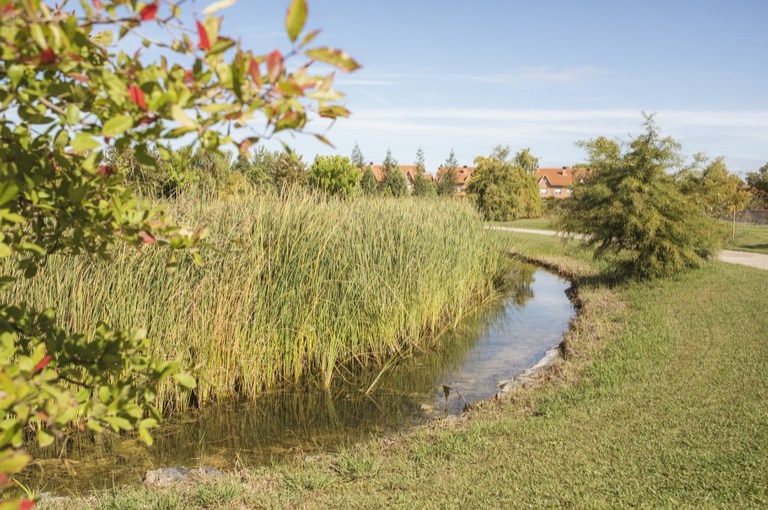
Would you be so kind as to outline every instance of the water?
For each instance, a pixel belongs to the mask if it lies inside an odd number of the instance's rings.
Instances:
[[[559,343],[574,311],[565,293],[569,283],[549,273],[521,264],[516,270],[509,296],[463,321],[456,330],[442,337],[439,350],[419,354],[392,366],[375,369],[363,374],[341,371],[330,390],[285,390],[265,394],[254,400],[215,406],[172,420],[154,433],[155,445],[146,448],[137,438],[114,435],[71,437],[50,448],[32,453],[38,461],[23,477],[26,483],[45,491],[62,492],[107,488],[140,481],[147,470],[169,466],[212,466],[223,469],[264,464],[302,454],[338,450],[374,435],[401,431],[441,416],[460,413],[466,404],[492,397],[498,390],[498,383],[511,378],[533,365],[552,347]]]

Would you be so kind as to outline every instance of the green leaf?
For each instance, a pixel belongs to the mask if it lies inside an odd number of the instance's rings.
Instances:
[[[196,382],[194,378],[189,373],[185,373],[174,374],[173,378],[178,384],[186,388],[191,389],[196,386]]]
[[[86,151],[96,149],[102,145],[92,137],[90,135],[80,132],[75,137],[71,144],[73,149],[77,152],[81,153]]]
[[[5,257],[6,257],[12,254],[12,250],[10,246],[3,242],[0,242],[0,258]]]
[[[359,69],[361,66],[346,52],[342,50],[326,47],[307,50],[305,53],[306,56],[329,64],[343,71],[350,72]]]
[[[9,180],[0,184],[0,206],[5,204],[12,200],[18,195],[19,189],[18,185],[13,181]]]
[[[80,111],[79,107],[73,104],[68,104],[66,111],[66,119],[68,123],[73,125],[78,123],[80,119]]]
[[[133,127],[133,118],[128,115],[120,115],[110,119],[103,124],[102,133],[103,136],[114,137],[123,133]]]
[[[38,442],[40,447],[44,447],[48,446],[54,442],[55,437],[45,429],[41,429],[38,433]]]
[[[292,42],[295,42],[302,30],[305,24],[307,16],[307,5],[306,0],[293,0],[288,9],[286,16],[286,30]]]
[[[187,115],[187,113],[181,107],[176,104],[171,106],[171,115],[173,119],[180,124],[183,128],[190,129],[196,129],[197,125],[195,121]]]

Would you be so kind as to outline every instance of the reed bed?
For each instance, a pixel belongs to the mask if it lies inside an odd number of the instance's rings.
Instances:
[[[122,328],[145,328],[152,339],[153,354],[164,359],[177,359],[198,377],[197,402],[204,402],[237,396],[247,397],[280,385],[312,382],[328,386],[339,368],[379,364],[433,345],[441,332],[493,293],[509,266],[496,236],[489,234],[470,205],[450,200],[375,199],[333,200],[299,193],[280,198],[253,194],[204,199],[180,198],[166,204],[167,211],[182,225],[210,230],[209,240],[224,253],[207,250],[203,269],[183,261],[174,273],[166,270],[167,252],[150,245],[140,249],[117,245],[111,263],[83,257],[52,256],[37,278],[19,284],[13,291],[36,307],[56,307],[61,324],[73,332],[89,332],[100,321]],[[190,398],[170,385],[161,389],[161,402],[166,412],[185,408]]]

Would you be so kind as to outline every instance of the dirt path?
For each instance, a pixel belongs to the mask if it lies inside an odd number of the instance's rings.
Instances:
[[[756,253],[727,250],[722,250],[719,255],[719,260],[727,263],[738,264],[765,270],[768,270],[768,255],[764,254]],[[490,226],[489,229],[507,231],[520,233],[564,237],[571,237],[577,239],[584,238],[580,235],[569,235],[555,231],[531,229],[497,226]]]

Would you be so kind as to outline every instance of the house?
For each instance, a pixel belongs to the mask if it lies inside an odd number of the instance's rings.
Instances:
[[[415,165],[400,165],[400,170],[406,178],[409,192],[413,192],[413,189],[417,174]],[[371,163],[369,167],[372,171],[377,183],[380,184],[383,182],[385,176],[384,165],[375,165]],[[431,178],[431,175],[425,173],[425,177]]]
[[[576,182],[581,182],[584,178],[589,173],[589,169],[579,167],[575,168],[563,166],[562,168],[536,168],[535,175],[541,198],[553,197],[562,199],[571,196],[572,192],[572,185]]]

